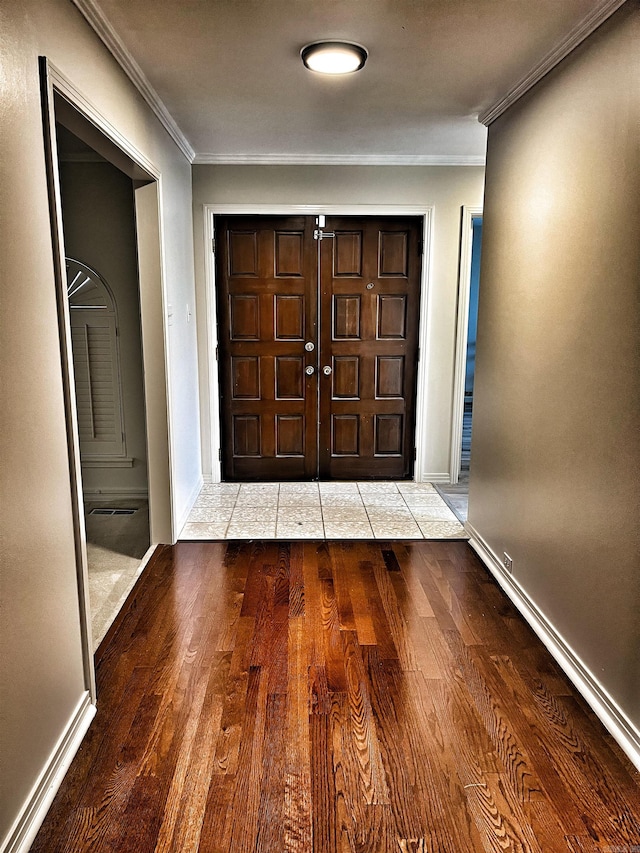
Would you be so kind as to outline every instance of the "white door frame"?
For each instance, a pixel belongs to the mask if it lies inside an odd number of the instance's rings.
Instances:
[[[204,482],[221,482],[221,450],[219,390],[217,355],[218,347],[214,243],[216,215],[266,215],[291,216],[300,215],[355,216],[420,216],[423,220],[423,250],[421,280],[421,293],[418,343],[420,356],[417,375],[417,387],[415,437],[416,455],[414,466],[414,480],[420,483],[424,478],[427,437],[429,433],[428,415],[425,411],[429,381],[428,332],[432,271],[432,243],[434,208],[430,205],[375,205],[363,204],[341,205],[249,204],[212,204],[203,205],[205,248],[205,277],[204,368],[202,372],[202,415],[203,465],[210,459],[210,470],[203,470]]]
[[[152,543],[175,541],[172,528],[172,498],[168,350],[169,343],[166,323],[163,249],[162,242],[160,171],[106,120],[58,69],[42,56],[40,61],[47,164],[54,271],[56,284],[70,478],[85,685],[94,705],[96,701],[96,690],[91,630],[86,537],[77,415],[66,282],[64,236],[55,126],[55,94],[61,96],[151,178],[148,186],[136,190],[136,217],[151,213],[150,204],[156,206],[155,237],[146,241],[140,261],[140,282],[146,268],[153,269],[155,274],[141,294],[141,312],[143,363],[145,367],[145,390],[150,522]],[[150,189],[140,210],[138,194],[145,189]],[[167,470],[154,475],[160,461]]]
[[[483,208],[479,206],[462,206],[462,212],[460,252],[457,327],[456,339],[452,415],[452,426],[450,460],[450,482],[455,485],[459,480],[461,464],[462,436],[462,424],[464,409],[464,401],[470,294],[473,233],[472,219],[483,215]]]

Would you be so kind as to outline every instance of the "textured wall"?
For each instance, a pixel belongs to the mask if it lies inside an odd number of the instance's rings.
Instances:
[[[506,550],[513,559],[514,576],[593,674],[636,724],[640,726],[640,552],[638,538],[638,504],[640,384],[639,346],[640,218],[640,17],[637,2],[629,2],[537,86],[491,126],[489,135],[480,295],[475,408],[471,457],[470,522],[499,557]]]

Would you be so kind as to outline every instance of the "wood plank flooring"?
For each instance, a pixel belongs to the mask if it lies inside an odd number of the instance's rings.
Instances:
[[[464,542],[250,542],[184,543],[159,550],[97,653],[99,712],[32,847],[32,853],[152,853],[252,853],[463,853],[515,851],[534,853],[640,851],[640,778]]]

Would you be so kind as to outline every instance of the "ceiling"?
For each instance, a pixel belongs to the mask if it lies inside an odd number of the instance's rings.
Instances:
[[[195,151],[195,162],[483,162],[487,131],[476,118],[502,97],[602,3],[591,0],[249,0],[73,0],[86,13],[87,4],[101,12]],[[305,44],[323,38],[351,39],[366,46],[370,57],[363,71],[340,78],[320,76],[304,68],[298,55]]]

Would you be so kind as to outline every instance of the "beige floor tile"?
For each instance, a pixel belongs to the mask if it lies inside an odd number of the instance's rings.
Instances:
[[[394,482],[376,482],[370,483],[366,482],[358,483],[358,488],[361,494],[364,496],[371,494],[382,494],[391,493],[398,494],[398,485]]]
[[[397,492],[383,492],[379,493],[365,493],[361,496],[366,506],[401,506],[405,508],[406,504],[401,494]]]
[[[233,538],[246,539],[275,538],[275,531],[276,527],[275,522],[270,524],[254,522],[256,523],[239,523],[237,524],[231,523],[228,528],[226,534],[226,539],[235,539]]]
[[[454,522],[458,520],[453,512],[443,503],[441,506],[415,507],[411,507],[412,512],[417,521],[449,521]]]
[[[292,539],[324,539],[324,528],[322,524],[312,523],[305,523],[297,524],[277,524],[276,531],[277,538]]]
[[[363,506],[349,505],[345,506],[323,505],[322,510],[322,514],[324,522],[337,523],[351,523],[358,522],[366,525],[370,522],[367,513]]]
[[[359,493],[358,484],[355,482],[348,482],[320,482],[319,487],[320,493],[323,494],[352,493],[357,494]]]
[[[190,522],[185,525],[180,535],[179,539],[224,539],[228,527],[227,523],[218,523]]]
[[[373,532],[370,524],[350,523],[329,523],[325,522],[325,536],[327,539],[352,538],[372,538]]]
[[[411,512],[407,507],[400,506],[378,505],[365,505],[367,514],[371,522],[384,523],[384,522],[397,523],[405,522],[409,523],[415,521]]]
[[[431,483],[419,483],[408,481],[403,482],[398,482],[397,485],[399,491],[404,494],[437,493],[435,486]]]
[[[222,495],[236,495],[240,489],[240,484],[236,483],[216,483],[214,484],[206,484],[202,487],[201,494]]]
[[[384,523],[378,524],[372,520],[372,528],[376,539],[423,539],[422,533],[418,525],[414,523],[406,523],[400,524]]]
[[[292,492],[281,493],[280,493],[278,502],[279,506],[315,506],[320,507],[320,496],[318,492],[302,492],[298,493]]]
[[[435,521],[437,522],[420,522],[419,525],[425,539],[455,538],[462,539],[469,538],[462,524],[455,522]]]
[[[283,507],[280,505],[277,515],[277,524],[291,525],[299,523],[312,523],[322,525],[323,521],[323,517],[320,507],[307,507],[299,506]]]
[[[236,505],[231,518],[231,523],[235,524],[254,523],[275,523],[278,515],[278,507],[274,504],[262,506]]]
[[[358,492],[352,494],[348,493],[326,495],[322,495],[322,506],[356,506],[363,507],[363,500]]]
[[[229,522],[234,510],[232,506],[224,507],[204,506],[206,507],[194,507],[191,512],[188,519],[189,522],[201,522],[216,523]]]
[[[205,494],[201,493],[196,500],[194,507],[233,507],[236,502],[236,496],[233,494]]]

